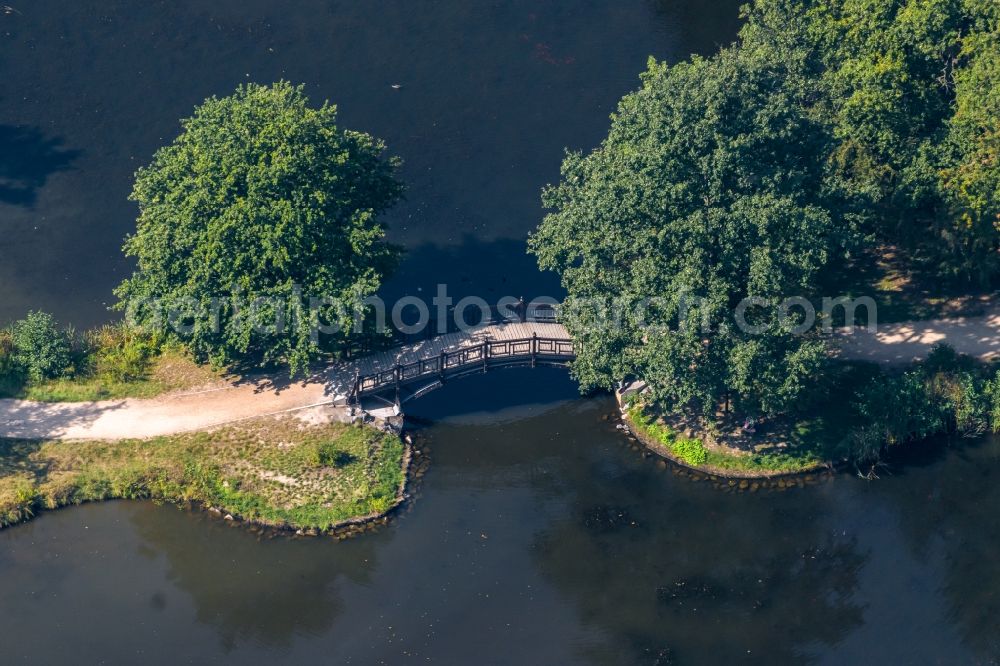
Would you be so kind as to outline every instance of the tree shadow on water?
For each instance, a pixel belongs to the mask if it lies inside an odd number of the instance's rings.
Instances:
[[[8,125],[0,125],[0,203],[29,207],[35,204],[38,189],[43,187],[52,174],[69,169],[74,162],[83,151],[65,148],[60,137],[46,137],[39,128]]]
[[[447,285],[447,294],[455,303],[467,296],[478,296],[492,305],[502,296],[523,297],[529,300],[543,296],[562,300],[564,293],[556,273],[539,270],[536,257],[527,252],[527,229],[525,236],[516,238],[482,239],[470,234],[464,234],[459,242],[445,245],[429,243],[407,248],[402,263],[396,273],[388,279],[378,295],[390,304],[403,295],[417,295],[423,297],[429,305],[436,292],[436,284]]]
[[[378,561],[378,547],[386,535],[371,535],[339,543],[323,538],[296,540],[283,535],[268,538],[251,527],[213,519],[210,514],[196,510],[191,512],[163,511],[136,513],[131,519],[143,543],[140,554],[147,557],[164,556],[168,564],[168,577],[176,588],[188,594],[196,609],[196,621],[214,629],[226,653],[248,644],[289,648],[298,635],[317,636],[327,633],[345,609],[340,589],[346,583],[369,584]]]
[[[814,519],[819,506],[814,495],[796,492],[768,495],[726,494],[710,487],[668,477],[666,470],[637,464],[606,478],[599,472],[611,463],[595,461],[578,469],[588,472],[567,485],[570,500],[564,516],[538,535],[533,552],[544,578],[575,604],[584,623],[603,639],[581,650],[581,660],[596,663],[622,662],[655,664],[800,663],[812,662],[811,651],[836,644],[864,622],[863,606],[856,598],[860,572],[870,556],[854,537],[833,532]]]
[[[995,554],[1000,538],[1000,523],[996,519],[996,507],[1000,501],[1000,437],[988,435],[981,438],[959,442],[940,439],[910,448],[912,453],[904,457],[906,463],[871,486],[880,501],[892,507],[911,557],[940,578],[933,581],[947,605],[945,623],[954,626],[964,645],[985,663],[995,663],[1000,651],[1000,630],[995,619],[1000,612],[1000,562]]]

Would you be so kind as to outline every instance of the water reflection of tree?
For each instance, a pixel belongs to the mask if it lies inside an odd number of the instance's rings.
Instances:
[[[943,552],[945,565],[941,592],[950,607],[949,620],[953,620],[965,644],[984,657],[984,663],[998,663],[1000,645],[1000,559],[996,555],[1000,542],[1000,522],[997,518],[997,508],[1000,504],[1000,486],[997,481],[1000,470],[1000,436],[974,443],[962,443],[958,450],[945,448],[939,441],[917,451],[874,486],[883,501],[898,508],[900,529],[916,560],[926,561],[938,552]]]
[[[803,652],[817,643],[834,644],[863,622],[862,609],[852,599],[858,585],[858,573],[867,559],[853,540],[833,536],[816,523],[816,495],[810,490],[771,496],[724,495],[712,489],[635,469],[608,486],[583,478],[569,481],[565,487],[579,489],[571,503],[572,515],[538,538],[536,559],[547,578],[578,606],[582,619],[610,640],[602,647],[589,649],[587,657],[598,663],[793,663],[810,661]]]
[[[247,641],[273,646],[289,646],[296,635],[316,635],[327,632],[343,609],[337,591],[337,581],[343,577],[363,584],[375,566],[375,541],[379,535],[338,543],[327,539],[293,540],[281,537],[272,540],[262,539],[239,526],[233,527],[202,514],[151,517],[136,511],[131,520],[150,549],[144,553],[152,557],[162,554],[169,564],[169,575],[178,588],[188,593],[195,604],[197,621],[216,629],[227,651]]]
[[[61,139],[45,137],[38,128],[18,126],[0,125],[0,203],[29,206],[34,203],[38,189],[44,185],[50,175],[59,171],[66,170],[79,155],[80,151],[65,149]]]

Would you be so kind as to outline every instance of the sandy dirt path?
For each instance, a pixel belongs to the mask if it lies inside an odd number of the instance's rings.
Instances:
[[[326,385],[319,380],[276,387],[267,383],[243,384],[203,392],[167,394],[151,399],[128,399],[78,403],[41,403],[17,400],[0,400],[0,437],[38,439],[109,439],[142,438],[205,429],[250,418],[299,410],[322,403],[332,403],[333,397],[328,394]]]
[[[305,381],[293,382],[270,378],[260,378],[202,391],[166,394],[150,399],[128,399],[75,403],[45,403],[8,399],[0,400],[0,438],[109,440],[131,438],[145,438],[207,429],[252,418],[294,412],[321,405],[329,405],[329,416],[348,421],[346,399],[357,371],[364,374],[391,369],[394,365],[437,356],[444,350],[450,351],[479,343],[486,339],[504,340],[536,333],[540,336],[569,336],[561,325],[549,323],[491,325],[435,338],[333,366]]]
[[[307,381],[295,383],[264,379],[244,382],[200,392],[167,394],[153,399],[129,399],[81,403],[41,403],[17,400],[0,400],[0,438],[59,439],[106,439],[143,438],[206,429],[255,417],[294,412],[319,405],[330,405],[331,410],[341,410],[340,417],[346,419],[346,409],[334,404],[343,404],[356,369],[367,372],[440,352],[441,348],[452,349],[477,343],[485,337],[501,339],[514,333],[501,327],[496,330],[479,330],[401,348],[330,368]],[[875,334],[862,329],[849,334],[839,333],[834,337],[839,357],[846,360],[864,360],[890,365],[908,363],[925,356],[936,343],[946,342],[960,352],[984,360],[1000,358],[1000,309],[981,317],[934,320],[880,326]],[[545,324],[544,335],[565,336],[565,329],[555,324]]]
[[[960,353],[971,356],[983,361],[989,361],[1000,358],[1000,309],[994,309],[983,316],[933,320],[881,325],[874,334],[862,328],[847,334],[839,333],[836,337],[836,344],[839,349],[839,357],[846,360],[862,360],[888,365],[906,364],[925,357],[935,344],[945,342]]]

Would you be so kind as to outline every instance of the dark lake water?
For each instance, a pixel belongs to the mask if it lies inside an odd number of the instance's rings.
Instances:
[[[1000,653],[1000,488],[1000,441],[989,440],[952,449],[931,448],[872,484],[844,474],[818,486],[772,494],[726,494],[675,476],[634,453],[605,417],[614,410],[607,397],[583,399],[559,371],[508,371],[457,383],[414,404],[410,412],[428,424],[417,432],[433,461],[410,513],[375,534],[351,541],[266,539],[199,514],[146,503],[115,502],[49,513],[21,527],[0,531],[0,663],[199,663],[228,660],[250,663],[618,663],[622,664],[805,663],[997,663]],[[534,295],[557,290],[524,254],[524,237],[540,220],[539,187],[557,178],[562,148],[587,149],[599,141],[619,97],[635,87],[648,55],[674,60],[728,42],[736,31],[738,2],[649,0],[537,2],[286,2],[246,0],[146,2],[6,0],[15,9],[0,18],[0,323],[38,306],[80,326],[103,320],[111,288],[130,270],[118,251],[136,213],[127,199],[133,171],[177,132],[177,120],[208,95],[226,93],[242,82],[287,78],[340,105],[343,124],[381,135],[404,161],[409,197],[391,216],[393,237],[411,252],[386,294],[412,293],[446,281],[455,293]]]
[[[201,514],[146,503],[120,502],[50,512],[25,525],[0,532],[0,571],[4,571],[0,620],[4,663],[201,663],[223,659],[247,663],[669,664],[795,663],[950,664],[995,663],[1000,650],[1000,560],[995,556],[1000,537],[1000,441],[986,441],[916,459],[873,484],[846,474],[816,486],[769,494],[727,494],[673,475],[630,450],[605,416],[614,410],[610,398],[576,399],[573,385],[556,370],[509,370],[453,384],[416,404],[412,413],[434,422],[418,431],[419,445],[429,447],[432,463],[410,512],[377,533],[347,541],[264,539]]]
[[[379,135],[406,162],[401,175],[409,187],[407,199],[389,215],[393,239],[407,247],[409,256],[385,295],[394,296],[448,282],[453,295],[559,295],[556,277],[541,275],[524,250],[526,235],[541,221],[540,188],[557,179],[564,148],[589,150],[607,133],[608,117],[622,95],[635,87],[649,55],[676,61],[695,51],[708,53],[735,37],[740,0],[515,0],[506,2],[381,0],[224,0],[114,1],[10,0],[15,12],[0,11],[0,290],[0,325],[34,307],[53,311],[63,320],[83,327],[107,319],[111,290],[132,268],[119,252],[123,238],[134,227],[135,207],[128,199],[135,170],[179,132],[178,121],[209,95],[225,95],[246,81],[268,83],[282,78],[304,84],[316,104],[326,98],[339,105],[342,125]]]

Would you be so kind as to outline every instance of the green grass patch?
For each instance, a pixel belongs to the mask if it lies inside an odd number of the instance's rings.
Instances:
[[[710,467],[731,472],[738,472],[751,474],[758,473],[778,474],[785,473],[797,473],[816,468],[825,461],[811,452],[797,453],[757,453],[746,455],[728,454],[715,451],[709,451],[705,464]]]
[[[148,398],[162,393],[169,389],[158,381],[148,378],[130,381],[117,380],[109,378],[88,376],[80,378],[63,378],[48,380],[42,383],[26,386],[15,392],[13,397],[42,402],[77,402],[127,398]]]
[[[43,313],[30,313],[27,318],[0,330],[0,398],[14,398],[45,402],[77,402],[127,398],[149,398],[169,391],[202,386],[220,381],[221,373],[194,362],[180,345],[120,324],[111,324],[78,333],[70,329],[60,330],[50,316]]]
[[[731,453],[707,448],[700,439],[683,437],[661,420],[656,412],[648,407],[637,404],[629,408],[628,416],[636,432],[648,440],[661,445],[674,457],[684,463],[696,467],[750,475],[794,473],[811,469],[825,461],[818,449],[796,447],[790,452],[744,453],[735,451]]]
[[[290,418],[280,420],[263,419],[209,433],[194,433],[149,439],[106,442],[0,440],[0,527],[15,524],[31,518],[40,510],[104,499],[150,499],[174,502],[201,502],[258,523],[283,527],[325,529],[342,521],[387,510],[393,505],[404,474],[402,467],[404,446],[398,437],[364,426],[337,424],[307,427]]]
[[[708,452],[700,439],[683,437],[658,418],[656,414],[640,405],[634,405],[629,412],[629,417],[635,429],[641,434],[669,450],[673,456],[687,464],[694,466],[704,465],[708,458]]]
[[[220,381],[221,375],[206,366],[198,365],[179,349],[168,349],[150,359],[141,373],[126,376],[97,367],[88,369],[68,376],[34,382],[27,382],[12,376],[0,376],[0,398],[13,398],[43,402],[79,402],[133,398],[150,398],[168,392],[203,386]]]

